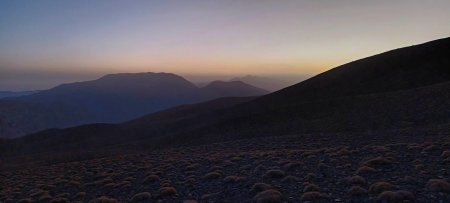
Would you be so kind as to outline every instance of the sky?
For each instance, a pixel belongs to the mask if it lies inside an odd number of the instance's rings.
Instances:
[[[193,78],[201,76],[210,77],[231,77],[249,75],[280,76],[313,75],[345,63],[392,49],[416,44],[450,36],[450,0],[341,0],[337,1],[315,0],[180,0],[148,0],[144,1],[86,0],[69,1],[65,0],[28,0],[1,0],[0,5],[0,90],[22,90],[45,89],[61,83],[93,79],[105,74],[123,72],[170,72]]]

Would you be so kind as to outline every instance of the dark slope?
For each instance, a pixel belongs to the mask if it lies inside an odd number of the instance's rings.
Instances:
[[[399,49],[363,59],[343,65],[285,89],[250,101],[213,111],[202,111],[194,116],[188,116],[174,122],[180,114],[172,115],[166,112],[162,112],[158,115],[172,121],[158,123],[160,119],[152,120],[139,119],[129,123],[120,125],[115,135],[108,127],[106,131],[98,131],[92,135],[105,142],[120,143],[114,137],[131,137],[130,141],[136,138],[140,138],[132,146],[138,145],[152,147],[160,147],[168,145],[206,143],[269,135],[280,135],[310,132],[355,132],[380,131],[403,128],[433,127],[450,123],[450,68],[450,59],[446,54],[450,49],[450,39],[448,38],[415,46]],[[26,137],[20,140],[21,145],[28,146],[20,149],[35,148],[28,144],[30,137]],[[54,134],[66,135],[75,129],[61,131]],[[35,145],[49,146],[47,140]],[[42,132],[35,139],[49,134]],[[76,137],[76,133],[71,133]]]
[[[240,77],[236,77],[229,80],[230,81],[242,81],[242,82],[262,88],[271,92],[274,92],[295,84],[299,82],[300,81],[310,78],[310,76],[304,75],[300,75],[289,77],[283,76],[285,77],[274,77],[276,76],[269,77],[265,77],[249,75],[245,75],[247,76]]]
[[[351,96],[358,95],[381,92],[386,92],[419,87],[444,82],[450,80],[450,59],[449,55],[450,47],[450,38],[445,38],[418,45],[397,49],[362,59],[339,66],[302,82],[261,98],[254,103],[267,103],[279,105],[290,103],[300,103],[303,101],[309,101],[327,99],[335,97]]]
[[[448,54],[450,50],[450,37],[414,46],[394,50],[352,62],[332,69],[292,86],[259,98],[253,101],[234,108],[229,113],[228,118],[213,128],[223,132],[233,129],[234,133],[241,134],[245,131],[263,133],[268,131],[260,129],[262,128],[279,133],[288,133],[310,131],[329,131],[381,129],[389,127],[399,127],[392,123],[376,124],[385,120],[382,116],[376,117],[387,109],[397,107],[385,113],[393,117],[405,117],[405,119],[419,117],[426,112],[433,112],[428,119],[432,122],[436,113],[448,113],[449,107],[445,99],[450,91],[449,86],[443,83],[450,81],[450,58]],[[440,83],[444,84],[420,90],[413,89]],[[429,105],[427,109],[419,110],[425,105]],[[368,108],[358,107],[360,103]],[[335,123],[333,128],[327,123]],[[407,93],[400,91],[412,89]],[[427,95],[430,90],[434,95]],[[276,127],[281,123],[283,127]],[[384,106],[378,106],[384,102]],[[357,125],[352,123],[361,123]]]
[[[267,91],[239,82],[224,82],[219,85],[211,84],[204,88],[199,88],[190,82],[179,76],[167,73],[127,73],[125,74],[115,74],[107,75],[97,80],[60,85],[54,88],[32,95],[8,99],[8,101],[0,102],[0,123],[0,137],[16,137],[48,128],[67,127],[90,123],[117,123],[132,119],[151,113],[179,105],[205,101],[221,97],[238,96],[250,96],[266,94]],[[16,106],[20,104],[20,108],[10,109],[11,105]]]
[[[5,141],[6,145],[0,147],[7,150],[9,154],[14,154],[18,155],[22,154],[61,151],[75,151],[92,150],[123,145],[127,145],[127,148],[137,145],[141,147],[148,145],[155,147],[151,141],[158,142],[161,136],[169,134],[184,132],[190,129],[195,129],[204,127],[212,123],[216,123],[221,117],[216,115],[222,115],[229,107],[255,99],[255,97],[232,97],[228,98],[221,98],[206,102],[195,104],[183,105],[159,112],[148,115],[138,119],[133,120],[120,124],[92,124],[63,129],[50,129],[19,138]],[[140,142],[143,138],[146,142]]]

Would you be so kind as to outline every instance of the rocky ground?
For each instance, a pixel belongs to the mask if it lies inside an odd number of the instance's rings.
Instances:
[[[192,147],[183,147],[100,158],[76,162],[11,169],[2,169],[0,176],[0,202],[192,202],[358,202],[450,202],[450,143],[447,139],[431,142],[419,142],[415,141],[390,144],[376,144],[383,142],[367,140],[363,142],[353,142],[349,140],[318,139],[306,141],[296,136],[251,139]]]

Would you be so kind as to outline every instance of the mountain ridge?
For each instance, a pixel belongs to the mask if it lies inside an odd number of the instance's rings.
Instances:
[[[377,131],[445,125],[450,121],[450,104],[446,101],[450,100],[450,59],[446,54],[450,49],[450,38],[447,38],[419,45],[394,50],[348,63],[277,92],[224,106],[219,106],[213,111],[202,111],[202,104],[197,104],[193,110],[181,119],[167,113],[167,123],[153,124],[144,118],[133,121],[134,125],[120,124],[106,131],[97,131],[90,135],[95,136],[96,142],[88,143],[82,139],[74,139],[79,144],[71,149],[83,146],[106,147],[101,141],[106,140],[114,146],[114,138],[126,135],[131,146],[159,147],[183,144],[209,143],[253,137],[308,133],[357,132]],[[19,150],[33,148],[27,145],[27,137],[12,142]],[[76,133],[72,129],[60,131],[52,136],[71,134],[76,137]],[[44,152],[50,145],[44,141],[34,146],[43,146]],[[364,83],[355,73],[355,68],[363,79],[375,75]],[[89,133],[89,126],[79,127]],[[44,132],[33,137],[47,136]],[[160,116],[172,110],[159,112]],[[346,87],[340,93],[335,91]],[[393,80],[399,77],[403,80]],[[154,117],[158,113],[149,115]],[[388,85],[384,84],[388,80]]]
[[[170,73],[126,73],[106,75],[96,80],[65,84],[31,95],[13,98],[8,98],[8,102],[0,99],[0,112],[6,117],[0,117],[0,137],[14,137],[48,128],[67,127],[84,124],[101,122],[108,123],[115,123],[124,122],[147,114],[179,105],[200,102],[221,97],[240,96],[253,96],[269,93],[266,91],[241,82],[238,86],[232,82],[224,82],[220,88],[199,88],[189,81],[180,76]],[[13,111],[7,110],[14,102],[22,104]],[[27,118],[20,115],[28,114]]]

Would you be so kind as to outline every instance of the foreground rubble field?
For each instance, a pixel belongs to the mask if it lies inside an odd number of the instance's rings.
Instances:
[[[2,170],[0,176],[0,202],[229,202],[450,202],[450,141],[431,142],[405,142],[389,144],[373,144],[370,139],[359,143],[346,140],[319,139],[312,141],[306,141],[295,136],[251,139],[192,147],[183,147],[154,151],[121,155],[67,163]]]

